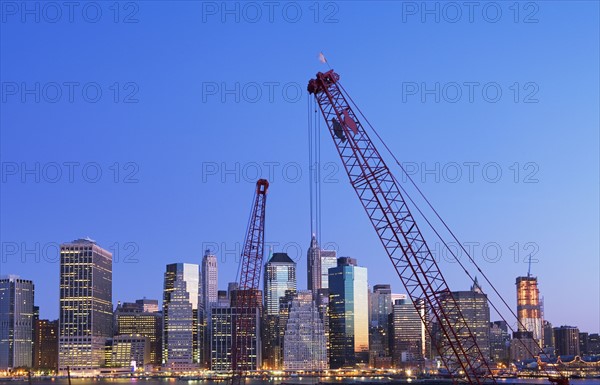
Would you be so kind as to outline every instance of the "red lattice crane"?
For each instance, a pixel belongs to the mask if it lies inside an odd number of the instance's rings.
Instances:
[[[496,383],[489,366],[459,308],[401,192],[398,181],[394,177],[350,105],[339,83],[339,75],[331,70],[324,73],[317,73],[316,78],[309,81],[308,92],[315,97],[351,183],[357,194],[406,290],[422,319],[430,336],[434,340],[433,322],[435,322],[444,339],[436,347],[445,367],[454,376],[464,375],[470,384],[482,384],[485,377]]]
[[[256,184],[255,195],[241,255],[238,288],[232,299],[232,309],[234,309],[234,325],[232,355],[232,367],[233,371],[232,384],[237,385],[242,383],[244,371],[257,369],[250,364],[259,357],[257,350],[256,336],[258,332],[257,317],[261,302],[259,288],[261,272],[263,263],[264,244],[265,215],[267,192],[269,184],[266,179],[259,179]]]

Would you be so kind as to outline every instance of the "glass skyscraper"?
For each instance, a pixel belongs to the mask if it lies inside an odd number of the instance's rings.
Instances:
[[[34,286],[32,281],[19,278],[18,276],[7,276],[9,277],[0,279],[0,369],[6,369],[24,366],[31,367],[33,355],[33,337],[34,321],[33,317],[34,309]]]
[[[163,363],[173,370],[185,370],[197,367],[199,362],[201,345],[198,340],[199,331],[198,318],[199,284],[200,271],[198,264],[176,263],[167,265],[164,281],[163,304]]]
[[[296,263],[289,257],[287,253],[274,253],[265,266],[264,284],[265,302],[265,306],[264,310],[266,315],[278,315],[280,306],[280,298],[285,296],[287,291],[296,291],[297,286],[296,275]]]
[[[111,338],[113,333],[112,288],[112,254],[99,246],[92,239],[80,239],[60,245],[60,302],[59,325],[59,371],[64,373],[68,367],[73,371],[78,371],[89,374],[96,374],[105,362],[104,350],[107,339]]]
[[[355,259],[346,257],[340,257],[337,267],[329,269],[329,291],[330,299],[329,303],[330,311],[330,368],[335,369],[368,362],[369,340],[369,325],[367,268],[358,267]]]
[[[539,292],[537,278],[535,277],[528,276],[526,277],[517,277],[516,281],[517,291],[517,314],[519,322],[518,329],[520,331],[529,331],[533,333],[533,337],[541,346],[543,342],[543,326]]]

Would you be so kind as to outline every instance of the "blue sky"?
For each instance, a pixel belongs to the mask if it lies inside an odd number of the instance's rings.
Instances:
[[[1,274],[17,274],[34,280],[42,317],[58,317],[58,267],[55,244],[88,235],[115,252],[113,301],[160,297],[165,264],[175,262],[200,263],[204,247],[219,245],[220,287],[235,279],[238,264],[234,257],[243,240],[256,175],[271,178],[265,238],[278,251],[288,251],[298,262],[300,288],[306,285],[306,250],[310,240],[306,82],[317,72],[328,69],[316,59],[322,50],[349,92],[398,157],[414,172],[413,176],[462,241],[473,244],[476,259],[512,306],[515,301],[515,277],[527,273],[527,254],[535,252],[532,273],[538,276],[547,319],[556,325],[569,324],[591,332],[600,332],[599,197],[599,8],[597,2],[488,2],[477,2],[473,9],[430,1],[425,10],[420,2],[275,2],[272,11],[263,3],[184,2],[170,4],[154,2],[121,2],[117,11],[112,2],[83,3],[73,10],[44,7],[44,3],[28,3],[30,14],[19,3],[3,2],[0,25],[2,98],[0,106],[2,178],[0,230],[2,245]],[[343,171],[330,138],[322,134],[322,243],[331,243],[343,255],[352,256],[369,269],[369,284],[391,283],[395,292],[404,292]],[[453,290],[467,289],[471,284],[443,256],[441,265]]]

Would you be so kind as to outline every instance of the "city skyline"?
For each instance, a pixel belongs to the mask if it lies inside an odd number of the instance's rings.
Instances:
[[[303,17],[295,24],[282,17],[280,4],[275,21],[269,22],[266,7],[257,23],[235,15],[205,14],[201,3],[185,2],[169,8],[154,2],[140,2],[135,23],[113,23],[114,12],[102,3],[102,22],[68,21],[66,7],[58,23],[8,14],[0,37],[2,78],[5,89],[1,118],[2,192],[0,199],[2,246],[1,274],[16,274],[36,282],[39,303],[54,304],[59,277],[57,244],[89,235],[115,255],[114,288],[124,302],[144,297],[160,298],[163,265],[173,262],[199,263],[205,248],[215,249],[222,282],[235,281],[237,256],[247,222],[248,191],[260,176],[271,181],[266,239],[278,251],[287,252],[304,273],[311,225],[309,218],[306,85],[311,76],[330,67],[317,61],[322,51],[358,105],[463,243],[471,244],[476,258],[514,310],[514,277],[526,275],[529,255],[533,254],[531,272],[539,278],[546,318],[591,330],[597,329],[600,310],[600,267],[598,159],[598,2],[539,2],[534,22],[524,22],[530,8],[515,15],[510,3],[499,2],[503,16],[497,23],[483,19],[480,6],[472,23],[465,7],[460,22],[451,23],[441,15],[404,14],[403,5],[412,2],[385,3],[339,2],[336,10],[299,2]],[[321,121],[321,246],[336,245],[338,255],[354,257],[395,290],[402,289],[349,184],[342,166]],[[453,289],[469,287],[442,254],[445,275]],[[44,317],[57,318],[58,306],[41,310]],[[306,288],[306,274],[298,274],[298,288]],[[489,100],[498,86],[503,94],[497,102]],[[97,102],[89,101],[98,86],[103,93]],[[441,252],[434,236],[426,238],[433,249]],[[56,87],[63,93],[61,99],[53,103]],[[80,221],[83,210],[94,221]],[[69,98],[70,84],[74,84],[73,102]],[[572,293],[587,293],[574,300]],[[460,91],[460,101],[451,100]]]

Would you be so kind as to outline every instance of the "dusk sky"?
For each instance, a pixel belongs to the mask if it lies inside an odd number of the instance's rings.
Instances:
[[[515,277],[528,274],[527,256],[532,255],[531,273],[539,279],[545,318],[555,326],[572,325],[589,332],[600,332],[599,163],[599,3],[594,1],[474,2],[473,9],[458,3],[423,2],[273,2],[273,9],[265,2],[172,2],[168,8],[158,1],[81,3],[72,9],[31,2],[32,15],[17,2],[2,2],[0,32],[1,121],[1,274],[15,274],[34,281],[42,318],[58,318],[59,272],[57,244],[88,236],[113,253],[113,302],[149,298],[161,299],[165,264],[176,262],[201,263],[204,248],[211,247],[219,258],[219,287],[236,279],[237,265],[257,177],[270,179],[265,240],[276,251],[286,251],[298,264],[299,288],[306,289],[306,253],[310,240],[306,83],[318,72],[330,69],[317,59],[321,50],[340,77],[343,85],[460,239],[473,247],[473,256],[516,312]],[[351,256],[368,269],[369,284],[390,283],[395,294],[405,292],[353,190],[322,122],[322,243],[338,249],[338,256]],[[441,252],[440,243],[425,232],[452,290],[467,290],[472,284]],[[402,181],[400,169],[387,157],[394,173]],[[484,291],[491,292],[490,286],[478,277]]]

